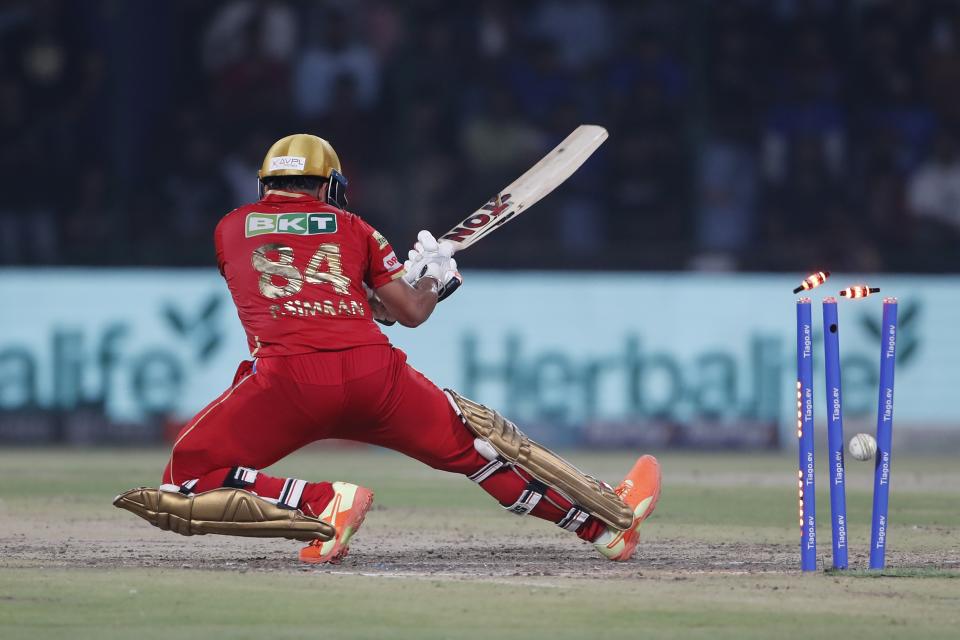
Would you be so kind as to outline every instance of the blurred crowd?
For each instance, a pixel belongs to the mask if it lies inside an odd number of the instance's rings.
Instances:
[[[612,135],[599,153],[555,195],[463,258],[464,267],[529,268],[960,271],[960,3],[955,1],[811,0],[478,0],[474,2],[359,0],[297,2],[292,0],[75,0],[14,0],[0,4],[0,170],[4,186],[0,210],[0,265],[212,265],[212,228],[229,209],[256,199],[258,163],[274,138],[302,130],[328,138],[339,152],[350,186],[351,206],[404,250],[422,227],[441,233],[504,187],[581,122],[604,124]]]

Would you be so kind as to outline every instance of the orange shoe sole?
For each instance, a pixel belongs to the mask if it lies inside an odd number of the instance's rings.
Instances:
[[[614,539],[608,546],[610,549],[622,540],[626,544],[625,548],[621,554],[612,558],[607,558],[613,561],[626,561],[632,558],[640,539],[639,527],[655,510],[661,494],[662,482],[661,468],[658,461],[652,456],[644,455],[637,462],[631,470],[626,479],[629,479],[634,469],[638,466],[646,459],[652,459],[656,465],[657,472],[656,477],[656,483],[651,502],[642,516],[634,521],[633,525],[630,530],[623,532],[621,540]]]
[[[654,511],[660,498],[662,486],[662,471],[659,462],[652,456],[648,457],[653,458],[656,463],[657,469],[657,481],[655,490],[652,501],[646,512],[637,524],[638,525],[648,518]]]
[[[328,552],[321,554],[322,543],[318,541],[300,550],[299,557],[300,561],[310,564],[321,564],[326,563],[339,564],[348,553],[350,540],[364,522],[365,516],[372,505],[374,494],[367,488],[359,487],[354,497],[354,503],[350,510],[341,518],[341,522],[337,526],[337,537],[334,545]]]

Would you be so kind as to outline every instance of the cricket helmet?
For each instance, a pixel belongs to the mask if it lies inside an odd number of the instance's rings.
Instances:
[[[341,172],[341,166],[337,153],[328,141],[310,134],[293,134],[280,139],[272,145],[265,156],[258,174],[262,194],[264,187],[262,179],[275,176],[312,176],[328,179],[327,202],[341,208],[345,208],[347,204],[346,196],[347,180]]]

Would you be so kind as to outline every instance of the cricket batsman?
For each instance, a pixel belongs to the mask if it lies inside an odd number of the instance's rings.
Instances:
[[[448,241],[437,242],[428,231],[421,231],[406,263],[399,260],[387,239],[347,208],[346,183],[337,154],[325,139],[298,133],[277,141],[268,151],[259,172],[261,200],[229,212],[217,225],[214,236],[217,260],[246,333],[252,360],[242,362],[230,387],[186,424],[175,440],[159,488],[137,488],[119,495],[114,502],[160,528],[185,535],[210,534],[287,538],[308,542],[298,557],[306,563],[338,562],[344,557],[374,498],[370,489],[350,483],[273,477],[261,471],[317,439],[338,438],[388,447],[440,470],[462,474],[485,490],[510,513],[540,517],[578,535],[610,560],[628,560],[634,555],[642,522],[653,512],[660,493],[660,467],[654,456],[642,455],[616,489],[580,471],[558,455],[529,438],[501,414],[451,390],[441,390],[408,364],[404,352],[392,346],[373,320],[416,328],[428,319],[439,302],[457,290],[463,282]]]

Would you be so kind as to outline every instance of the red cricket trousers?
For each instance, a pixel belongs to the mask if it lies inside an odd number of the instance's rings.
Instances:
[[[337,351],[264,358],[242,364],[232,386],[188,423],[177,437],[162,479],[165,484],[178,485],[184,492],[200,492],[223,486],[240,486],[316,516],[333,496],[330,483],[274,478],[258,472],[317,439],[337,438],[378,445],[406,454],[436,469],[468,475],[509,510],[524,512],[516,506],[529,499],[531,483],[538,484],[525,471],[487,460],[474,449],[474,438],[454,411],[444,393],[420,373],[407,364],[404,352],[384,344]],[[582,512],[556,491],[536,486],[543,496],[529,512],[574,531],[583,539],[592,540],[604,530],[604,524]]]

